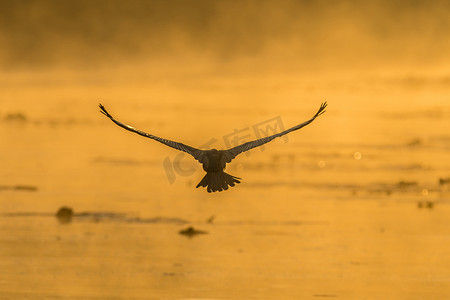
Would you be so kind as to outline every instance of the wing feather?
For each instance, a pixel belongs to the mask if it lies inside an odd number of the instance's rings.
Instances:
[[[110,119],[117,125],[129,131],[136,133],[140,135],[157,141],[170,147],[187,153],[193,156],[197,160],[202,163],[204,156],[204,151],[181,143],[161,138],[157,136],[147,133],[125,124],[115,119],[106,109],[102,104],[99,104],[100,112],[106,116]]]
[[[253,148],[258,147],[269,142],[278,137],[280,137],[291,132],[299,129],[309,124],[315,120],[319,116],[324,113],[327,106],[327,102],[323,102],[320,107],[316,114],[309,120],[302,123],[277,134],[256,140],[248,142],[227,150],[224,150],[224,155],[226,163],[228,163],[238,155]]]

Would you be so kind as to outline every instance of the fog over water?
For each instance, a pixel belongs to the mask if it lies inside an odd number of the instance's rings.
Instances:
[[[120,63],[144,64],[162,60],[181,61],[189,58],[206,60],[201,63],[227,64],[247,59],[252,67],[259,66],[258,71],[271,69],[304,70],[324,70],[340,68],[364,70],[385,68],[389,70],[402,67],[410,71],[418,67],[447,67],[450,44],[448,33],[450,22],[448,17],[449,1],[378,1],[371,3],[356,1],[279,1],[275,4],[271,1],[130,1],[73,1],[69,2],[53,1],[3,1],[0,5],[2,51],[2,67],[13,68],[84,67],[110,67]]]

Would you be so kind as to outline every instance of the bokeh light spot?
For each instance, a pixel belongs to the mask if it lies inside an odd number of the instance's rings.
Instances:
[[[318,162],[318,167],[320,168],[324,168],[326,165],[325,161],[321,160],[319,161]]]

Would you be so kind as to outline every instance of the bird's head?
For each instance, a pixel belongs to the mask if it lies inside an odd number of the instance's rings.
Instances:
[[[208,153],[211,155],[216,155],[220,152],[216,149],[211,149],[207,151],[209,152]]]

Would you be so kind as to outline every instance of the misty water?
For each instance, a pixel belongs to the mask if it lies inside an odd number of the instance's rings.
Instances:
[[[450,298],[450,92],[449,55],[450,9],[448,1],[271,1],[112,1],[0,1],[0,299],[443,299]],[[155,135],[195,147],[222,149],[296,125],[311,118],[324,100],[328,102],[327,112],[302,129],[235,158],[225,171],[242,179],[240,184],[222,193],[209,193],[203,188],[194,188],[205,174],[198,161],[171,148],[119,128],[98,111],[101,102],[116,119]]]
[[[2,140],[0,203],[1,210],[0,293],[3,299],[258,299],[338,298],[397,299],[441,298],[449,295],[450,262],[449,189],[450,110],[439,89],[411,93],[403,86],[395,86],[391,96],[381,87],[372,87],[372,94],[355,93],[351,88],[328,86],[302,94],[295,85],[261,84],[260,78],[246,79],[244,84],[209,78],[203,78],[198,86],[177,82],[173,87],[163,83],[150,86],[76,85],[50,80],[51,90],[33,86],[27,78],[27,90],[20,90],[12,84],[6,89],[0,124]],[[254,138],[273,129],[293,126],[310,118],[323,100],[329,101],[327,112],[305,128],[237,157],[227,168],[228,173],[242,178],[242,183],[224,192],[211,194],[195,187],[205,173],[193,158],[156,142],[121,129],[100,113],[97,106],[101,101],[118,120],[150,133],[197,147],[204,145],[222,149],[229,143]],[[61,206],[71,207],[75,213],[71,221],[63,224],[54,216]],[[187,237],[178,232],[191,226],[206,233]]]

